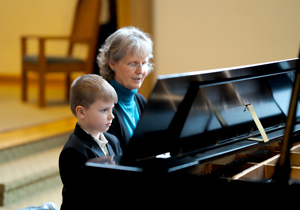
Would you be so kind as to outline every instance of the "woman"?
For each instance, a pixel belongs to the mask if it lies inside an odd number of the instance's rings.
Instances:
[[[97,58],[100,69],[100,75],[109,82],[115,89],[118,96],[118,103],[115,107],[113,113],[115,118],[108,132],[114,135],[119,139],[122,149],[124,150],[128,143],[140,118],[142,112],[146,104],[146,99],[141,94],[137,93],[138,90],[141,86],[145,78],[152,70],[152,64],[149,60],[153,58],[152,52],[153,48],[153,43],[149,35],[134,27],[125,27],[118,30],[108,37],[103,45],[100,49]]]

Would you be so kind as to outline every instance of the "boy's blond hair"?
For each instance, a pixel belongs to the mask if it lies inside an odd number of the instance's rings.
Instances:
[[[100,76],[95,74],[86,74],[76,78],[73,82],[71,86],[70,99],[70,106],[71,110],[75,117],[77,116],[76,111],[76,107],[80,105],[87,109],[89,109],[90,105],[94,103],[97,99],[103,100],[106,102],[112,102],[117,103],[118,99],[117,94],[113,87],[104,79]]]

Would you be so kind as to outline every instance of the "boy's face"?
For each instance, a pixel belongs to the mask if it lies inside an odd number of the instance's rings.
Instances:
[[[84,118],[81,125],[87,132],[94,136],[98,136],[100,131],[102,133],[107,131],[111,125],[113,118],[114,120],[114,114],[113,116],[112,111],[114,107],[114,102],[107,102],[98,99],[87,109],[83,108],[84,114]]]

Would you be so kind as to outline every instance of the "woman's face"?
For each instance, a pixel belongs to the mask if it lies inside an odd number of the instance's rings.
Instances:
[[[147,62],[148,64],[148,57],[141,57],[137,54],[133,55],[129,54],[118,62],[115,62],[111,60],[109,64],[111,69],[114,69],[115,72],[114,77],[115,81],[124,87],[130,90],[136,89],[140,88],[144,80],[147,75],[148,67]]]

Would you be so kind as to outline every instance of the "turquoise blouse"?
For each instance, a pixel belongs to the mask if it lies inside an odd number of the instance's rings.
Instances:
[[[118,96],[118,103],[122,110],[124,120],[128,129],[131,138],[131,136],[132,136],[137,124],[139,120],[139,114],[136,103],[134,99],[134,95],[137,93],[138,89],[130,90],[124,87],[119,84],[113,79],[109,81],[116,91]]]

